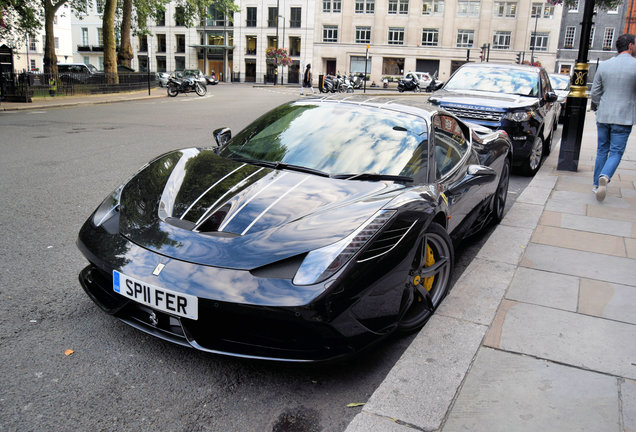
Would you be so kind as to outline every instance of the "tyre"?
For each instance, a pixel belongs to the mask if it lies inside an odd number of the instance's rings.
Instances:
[[[542,139],[539,137],[535,137],[532,146],[530,153],[527,159],[522,166],[522,172],[527,176],[533,176],[538,170],[540,166],[543,155],[543,149],[544,145]]]
[[[414,92],[418,93],[422,91],[421,90],[419,86],[417,86],[414,88]]]
[[[198,96],[205,96],[207,92],[207,88],[200,83],[198,81],[195,85],[195,90]]]
[[[177,90],[176,86],[169,84],[167,88],[167,92],[168,96],[172,97],[176,97],[178,93],[178,88]]]
[[[451,280],[451,271],[453,266],[454,252],[452,241],[444,228],[433,221],[416,243],[415,255],[406,279],[407,287],[403,296],[402,307],[403,312],[398,327],[398,332],[409,333],[420,329],[432,315],[448,292]]]
[[[498,185],[493,198],[492,210],[493,220],[494,224],[499,224],[504,216],[510,177],[510,161],[506,157]]]
[[[546,156],[550,155],[551,151],[552,144],[553,138],[554,133],[551,133],[548,139],[544,144],[543,149],[543,155]]]
[[[354,92],[353,88],[349,87],[348,87],[346,91],[348,93],[352,93]]]
[[[398,88],[398,92],[402,93],[404,90],[403,88],[399,87]]]

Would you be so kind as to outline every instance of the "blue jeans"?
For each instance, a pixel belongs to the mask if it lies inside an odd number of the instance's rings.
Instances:
[[[601,175],[605,176],[609,179],[611,179],[619,164],[626,147],[627,141],[632,129],[632,125],[622,125],[602,123],[597,123],[598,137],[597,155],[595,163],[593,181],[594,186],[598,186],[599,178]]]

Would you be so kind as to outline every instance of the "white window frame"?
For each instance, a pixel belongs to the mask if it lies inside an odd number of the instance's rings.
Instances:
[[[518,6],[518,1],[495,1],[493,9],[493,16],[497,18],[515,18]]]
[[[89,31],[87,27],[82,27],[81,30],[81,34],[82,46],[88,46],[89,44]]]
[[[444,15],[444,0],[423,0],[422,11],[422,15],[432,16],[433,15]]]
[[[509,31],[495,31],[493,34],[492,49],[497,50],[509,50],[511,46],[511,41],[512,33]]]
[[[471,48],[474,46],[475,32],[474,30],[462,29],[458,29],[457,33],[456,42],[456,47],[461,48]]]
[[[336,25],[323,25],[323,39],[322,41],[326,43],[337,43],[338,41],[338,26]]]
[[[610,51],[614,49],[614,45],[615,29],[614,27],[606,27],[604,32],[602,48],[605,51]],[[609,39],[609,44],[608,41],[608,37]]]
[[[534,44],[534,51],[548,51],[549,39],[549,33],[543,32],[532,32],[530,40],[530,49],[531,51]],[[537,44],[537,41],[542,42],[539,44]]]
[[[574,46],[576,35],[576,27],[574,26],[567,26],[564,33],[564,48],[566,49],[570,49],[574,48]]]
[[[480,0],[459,0],[457,4],[457,17],[479,17],[480,11]]]
[[[390,45],[404,45],[405,33],[405,27],[389,27],[388,32],[387,43]]]
[[[409,7],[409,0],[399,0],[398,13],[402,15],[408,15]]]
[[[568,6],[568,13],[577,13],[579,12],[580,0],[576,0],[576,2],[574,5],[570,6]]]
[[[398,6],[398,0],[388,0],[388,8],[387,10],[388,14],[397,14]]]
[[[531,6],[531,18],[533,19],[537,18],[538,13],[538,18],[542,18],[551,19],[554,17],[554,6],[546,2],[545,3],[541,2],[533,2]]]
[[[422,31],[421,46],[439,46],[439,29],[425,28]]]
[[[371,27],[369,26],[356,26],[355,29],[355,43],[368,44],[372,43],[371,42]],[[365,37],[362,36],[364,35]]]
[[[596,29],[594,24],[592,24],[590,31],[590,37],[589,44],[589,48],[592,48],[594,40],[595,32]]]

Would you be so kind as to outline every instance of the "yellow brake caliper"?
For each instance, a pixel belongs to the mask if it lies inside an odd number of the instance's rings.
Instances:
[[[425,260],[424,267],[429,267],[435,264],[435,260],[433,252],[430,246],[427,243],[426,248],[426,255]],[[422,284],[427,291],[431,291],[435,276],[425,277]],[[422,282],[422,278],[418,275],[413,279],[413,284],[416,286]],[[420,302],[423,300],[421,296],[418,296],[417,301]]]

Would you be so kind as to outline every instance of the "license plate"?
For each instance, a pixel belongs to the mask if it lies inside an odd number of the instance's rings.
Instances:
[[[145,305],[160,311],[194,320],[198,320],[198,297],[177,292],[164,288],[155,286],[134,278],[125,275],[115,270],[113,272],[113,287],[114,291],[137,302]]]

